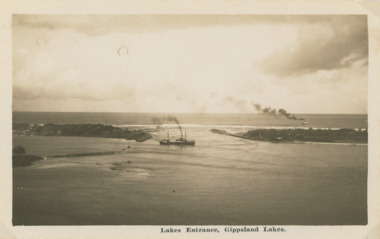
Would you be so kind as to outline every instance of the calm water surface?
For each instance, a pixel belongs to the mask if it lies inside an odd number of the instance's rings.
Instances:
[[[154,132],[152,139],[143,143],[129,142],[125,140],[77,137],[13,136],[14,144],[23,144],[30,154],[47,155],[87,152],[95,152],[128,149],[118,155],[64,158],[48,158],[28,167],[13,168],[13,188],[14,192],[13,221],[16,225],[213,225],[360,225],[367,224],[367,145],[299,144],[277,144],[247,140],[211,133],[207,127],[188,127],[187,132],[188,137],[196,140],[196,147],[160,146],[158,140],[167,136],[165,131]],[[179,136],[178,130],[170,129],[173,137]],[[188,121],[194,125],[200,122]],[[364,119],[359,117],[360,125]],[[218,122],[223,125],[229,122]]]

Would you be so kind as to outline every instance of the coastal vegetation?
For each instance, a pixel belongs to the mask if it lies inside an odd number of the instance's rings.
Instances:
[[[312,129],[314,128],[304,129],[295,128],[293,129],[257,129],[249,131],[245,133],[236,134],[232,134],[224,130],[215,129],[211,129],[211,132],[215,133],[224,134],[236,137],[244,138],[253,140],[273,142],[295,142],[299,141],[304,142],[336,142],[359,143],[368,143],[368,134],[367,129],[350,129],[346,128],[340,129]]]
[[[25,149],[22,145],[18,145],[13,148],[12,153],[18,155],[24,154],[26,153]]]
[[[25,148],[21,145],[18,145],[14,147],[12,151],[12,167],[17,167],[28,166],[32,165],[34,161],[37,161],[42,159],[42,157],[34,155],[24,155],[26,152]]]
[[[13,123],[13,133],[20,135],[30,135],[53,136],[72,136],[91,137],[114,138],[118,138],[130,140],[135,140],[138,142],[142,142],[147,140],[151,138],[150,134],[142,130],[132,130],[116,127],[110,125],[96,124],[33,124],[35,125],[24,123]]]
[[[42,160],[42,157],[34,155],[14,155],[13,153],[12,158],[12,167],[23,167],[32,165],[34,161]]]

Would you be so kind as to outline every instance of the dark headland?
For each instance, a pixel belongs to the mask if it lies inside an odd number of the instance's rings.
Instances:
[[[12,155],[12,167],[23,167],[32,165],[34,161],[42,160],[42,157],[34,155]]]
[[[130,140],[135,140],[138,142],[142,142],[151,138],[150,134],[142,130],[133,130],[125,129],[108,125],[96,124],[66,124],[62,125],[58,124],[37,124],[17,123],[13,123],[12,127],[13,129],[13,134],[18,135],[24,135],[31,136],[35,135],[40,136],[68,136],[89,137],[112,138],[116,138]],[[32,165],[35,161],[42,160],[42,157],[35,155],[23,155],[14,153],[12,157],[12,163],[13,167],[23,167]],[[108,152],[85,153],[76,154],[54,155],[48,157],[78,157],[100,155],[108,155],[120,153],[123,151],[106,151]]]
[[[347,128],[339,129],[315,129],[311,128],[307,129],[293,128],[295,129],[257,129],[249,131],[245,133],[233,134],[228,132],[224,130],[215,129],[211,129],[211,132],[221,134],[237,137],[253,140],[272,142],[311,142],[342,143],[368,143],[368,134],[367,129],[345,129]]]
[[[110,125],[96,124],[37,124],[17,123],[13,123],[13,134],[20,135],[29,135],[52,136],[68,136],[91,137],[112,138],[116,138],[130,140],[135,140],[138,142],[143,142],[151,138],[150,134],[142,130],[131,130],[124,128],[115,127]]]

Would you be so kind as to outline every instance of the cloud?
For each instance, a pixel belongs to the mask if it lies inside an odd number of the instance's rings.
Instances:
[[[130,33],[153,32],[179,29],[182,30],[195,27],[224,26],[247,25],[271,21],[273,23],[279,21],[279,16],[275,16],[269,17],[261,15],[52,15],[30,14],[15,14],[13,17],[13,28],[24,26],[35,29],[40,28],[48,30],[66,29],[70,29],[90,35],[95,35],[108,34],[117,32]],[[280,19],[283,20],[284,16]]]
[[[219,26],[226,27],[239,26],[249,26],[261,24],[272,25],[311,24],[325,22],[329,22],[336,17],[329,15],[242,15],[199,15],[140,15],[69,15],[54,15],[32,14],[14,14],[12,21],[12,28],[25,27],[33,29],[55,30],[62,29],[69,29],[92,36],[108,34],[120,32],[125,33],[159,32],[173,30],[185,30],[191,28],[199,28]]]
[[[18,15],[13,15],[13,28],[26,27],[36,29],[54,30],[61,29],[70,29],[91,36],[102,35],[120,32],[127,33],[161,32],[171,30],[183,30],[196,27],[223,26],[230,26],[255,23],[266,19],[260,16],[248,15],[240,15],[236,16],[230,15],[37,15],[33,14],[25,15],[26,14]]]
[[[75,99],[93,101],[116,100],[125,100],[135,96],[135,91],[131,88],[127,88],[121,85],[111,85],[108,87],[101,90],[97,89],[91,85],[87,85],[88,90],[84,91],[74,88],[71,85],[63,84],[56,88],[38,87],[34,86],[33,88],[22,86],[17,86],[17,85],[13,87],[13,96],[14,100],[25,100],[48,99],[58,100],[67,99]]]
[[[66,48],[51,46],[47,46],[47,48],[37,52],[33,55],[25,57],[15,56],[16,59],[23,59],[17,62],[17,66],[14,70],[13,85],[13,99],[18,100],[51,99],[59,100],[76,99],[94,101],[129,99],[135,95],[135,89],[134,82],[123,81],[125,71],[121,70],[116,73],[110,64],[111,59],[107,58],[96,58],[92,50],[94,47],[92,41],[85,41],[82,46],[75,43],[66,44]],[[89,52],[90,57],[72,54],[78,49]],[[122,66],[123,61],[119,62],[113,62]],[[97,68],[93,66],[102,66]]]
[[[271,54],[266,57],[259,63],[259,67],[266,73],[282,77],[300,75],[321,70],[329,70],[349,67],[356,61],[368,58],[368,48],[367,19],[365,16],[338,16],[330,18],[330,21],[326,21],[316,22],[312,21],[306,24],[301,24],[300,27],[297,40],[292,44],[276,50]]]
[[[282,66],[274,61],[268,63],[269,74],[252,67],[252,62],[270,57],[272,52],[282,52],[285,46],[293,47],[288,54],[278,54],[279,62],[285,58],[297,58],[297,52],[311,50],[306,47],[311,41],[316,49],[329,45],[336,35],[348,37],[361,36],[361,34],[353,34],[353,30],[361,29],[356,22],[345,24],[343,20],[359,20],[360,24],[362,17],[315,16],[256,16],[252,15],[200,16],[196,15],[180,16],[112,16],[106,15],[70,16],[16,15],[13,30],[13,107],[17,110],[62,110],[150,112],[186,112],[245,113],[254,112],[253,107],[246,103],[253,100],[267,106],[286,109],[292,112],[338,112],[348,113],[362,112],[366,107],[366,73],[367,68],[364,50],[357,47],[350,53],[345,49],[338,51],[341,64],[345,66],[337,69],[315,70],[328,67],[314,66],[315,62],[302,65],[302,60],[295,61],[298,75],[284,81],[280,74],[275,75],[273,69]],[[319,97],[330,102],[327,106],[311,107]],[[120,56],[117,50],[121,47],[128,47],[128,55]],[[357,45],[353,39],[341,39],[352,43],[343,46]],[[351,107],[340,111],[342,104],[350,104]],[[45,44],[37,44],[38,40],[43,38]],[[355,97],[351,97],[357,89],[361,90]],[[317,61],[309,55],[308,61]],[[314,53],[318,57],[318,49]]]

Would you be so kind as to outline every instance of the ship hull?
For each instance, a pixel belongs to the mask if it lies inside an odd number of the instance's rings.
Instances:
[[[193,146],[195,145],[195,141],[168,141],[170,142],[166,141],[160,141],[160,145],[172,145],[187,146]]]

